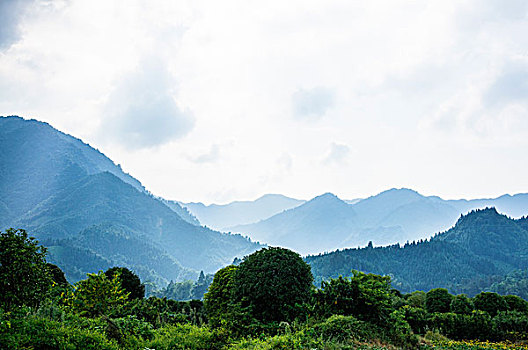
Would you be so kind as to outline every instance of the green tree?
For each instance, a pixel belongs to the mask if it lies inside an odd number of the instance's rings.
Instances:
[[[495,316],[499,311],[504,311],[508,310],[508,305],[501,295],[493,292],[481,292],[474,297],[473,301],[475,309],[484,311],[489,313],[491,316]]]
[[[318,315],[325,318],[335,314],[348,315],[352,315],[362,320],[378,323],[382,323],[387,320],[392,311],[392,299],[390,277],[371,274],[367,274],[353,270],[353,276],[348,279],[341,276],[336,279],[331,279],[327,282],[323,281],[320,290],[315,291],[316,309]]]
[[[470,314],[473,310],[474,308],[472,303],[470,299],[464,294],[460,294],[453,297],[450,306],[450,311],[457,314]]]
[[[191,292],[191,299],[194,299],[199,300],[203,299],[205,293],[206,293],[209,286],[212,281],[211,279],[211,275],[204,275],[203,271],[201,271],[198,280],[194,283],[193,284]]]
[[[116,306],[124,304],[128,298],[128,294],[121,286],[119,278],[119,273],[115,273],[112,279],[108,279],[105,273],[100,270],[97,274],[93,273],[89,274],[87,279],[79,281],[74,285],[74,289],[67,298],[67,303],[71,306],[73,310],[83,316],[94,317],[105,315],[106,316],[112,312]]]
[[[46,252],[46,248],[38,244],[38,241],[34,237],[29,237],[26,231],[21,229],[16,230],[11,228],[4,232],[0,232],[0,304],[4,310],[10,310],[14,307],[23,305],[34,306],[38,306],[44,296],[51,286],[51,279],[45,258]]]
[[[223,319],[229,318],[228,316],[231,312],[233,293],[235,281],[235,274],[238,267],[234,265],[229,265],[217,271],[207,292],[204,296],[204,306],[211,326],[216,327],[220,326]]]
[[[426,292],[422,291],[415,291],[410,294],[406,295],[407,304],[411,306],[412,307],[425,309]]]
[[[309,301],[313,278],[311,274],[310,266],[303,261],[299,254],[287,249],[276,247],[262,249],[246,257],[235,272],[234,301],[240,305],[243,310],[259,321],[267,323],[271,322],[290,321],[300,316],[303,305]]]
[[[430,313],[446,313],[450,311],[450,307],[453,296],[449,293],[447,289],[443,288],[437,288],[431,290],[426,293],[426,298],[425,302],[426,310]]]
[[[51,278],[54,283],[59,286],[66,286],[69,284],[65,277],[64,273],[57,265],[49,263],[47,263],[47,267]]]
[[[505,295],[507,296],[503,296],[503,298],[506,302],[508,306],[508,310],[521,312],[526,313],[528,312],[528,302],[520,297],[516,295]]]
[[[145,286],[141,282],[140,278],[136,274],[125,267],[112,267],[105,272],[105,274],[110,281],[118,274],[121,286],[125,291],[129,293],[128,300],[136,299],[140,299],[144,298],[145,294]]]

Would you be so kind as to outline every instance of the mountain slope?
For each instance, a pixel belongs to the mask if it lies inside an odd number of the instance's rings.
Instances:
[[[87,272],[86,267],[92,268],[99,263],[103,269],[106,263],[125,262],[127,266],[140,268],[159,279],[171,279],[201,270],[212,272],[239,257],[260,248],[240,235],[223,234],[185,221],[163,201],[146,192],[138,181],[121,171],[111,160],[82,142],[62,133],[43,123],[11,117],[0,119],[0,154],[2,158],[0,177],[0,212],[5,214],[0,221],[0,229],[11,227],[25,228],[40,240],[52,243],[57,261],[64,261],[66,254],[60,253],[68,250],[95,263],[91,265],[79,260],[69,262],[75,264],[70,269],[72,273]],[[112,252],[126,251],[132,254],[133,248],[123,246],[133,244],[140,251],[146,251],[161,257],[166,255],[157,266],[150,259],[136,260],[119,259]],[[99,241],[112,243],[107,247],[93,245]],[[82,239],[90,231],[91,242]]]
[[[438,232],[445,231],[454,225],[459,217],[471,210],[497,204],[509,215],[519,216],[523,213],[528,213],[528,195],[520,194],[513,196],[507,195],[494,199],[447,201],[435,196],[424,196],[413,190],[403,188],[388,190],[362,200],[349,202],[345,201],[340,205],[329,210],[323,209],[322,205],[306,207],[302,205],[259,222],[247,225],[238,225],[229,229],[265,243],[286,246],[305,254],[321,252],[329,248],[333,249],[362,246],[372,241],[374,245],[386,245],[409,242],[427,238]],[[313,238],[326,235],[331,242],[321,243]],[[292,242],[299,237],[301,229],[305,231],[304,241]]]
[[[48,124],[33,120],[26,120],[14,117],[0,117],[0,194],[10,211],[10,217],[17,217],[68,184],[74,182],[81,176],[107,171],[141,191],[145,191],[140,182],[124,172],[108,158],[98,151],[85,144],[80,140],[60,132],[53,128]]]
[[[348,249],[306,258],[317,281],[331,277],[350,275],[352,269],[393,276],[393,285],[403,291],[426,290],[437,287],[448,287],[452,292],[474,294],[491,285],[495,279],[517,269],[524,269],[528,267],[528,231],[516,221],[498,213],[494,208],[472,212],[466,216],[462,216],[454,227],[446,232],[435,236],[430,240],[406,245],[402,247],[398,245],[386,247],[354,249]],[[512,247],[514,241],[517,247]]]
[[[292,208],[304,203],[303,201],[276,194],[267,194],[254,201],[238,201],[223,205],[212,204],[207,206],[201,203],[180,203],[185,207],[190,210],[192,214],[196,216],[201,223],[214,229],[223,230],[231,226],[253,223],[270,217],[285,210]]]
[[[349,228],[355,225],[356,215],[352,207],[332,194],[326,193],[307,202],[298,207],[287,210],[270,218],[251,225],[243,225],[231,228],[235,232],[251,232],[252,239],[270,244],[283,246],[303,253],[327,251],[339,248],[349,240],[362,238],[355,237],[351,238]]]

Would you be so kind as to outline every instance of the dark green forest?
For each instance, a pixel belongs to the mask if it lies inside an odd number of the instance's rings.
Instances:
[[[419,290],[427,291],[434,288],[446,288],[453,293],[463,293],[473,296],[484,290],[516,294],[528,299],[526,275],[528,267],[528,218],[514,220],[500,214],[493,208],[473,211],[462,216],[454,227],[427,240],[383,247],[374,247],[370,245],[364,248],[339,250],[334,252],[306,257],[305,261],[310,264],[317,285],[328,278],[335,278],[340,275],[349,276],[352,269],[383,275],[391,276],[393,286],[399,290],[407,293]]]
[[[177,301],[165,296],[145,297],[145,286],[134,271],[116,266],[91,274],[72,285],[67,282],[61,268],[47,262],[47,248],[23,230],[9,229],[0,233],[0,342],[2,349],[528,349],[528,302],[519,296],[483,291],[471,297],[464,294],[452,294],[444,288],[404,293],[394,287],[392,277],[352,270],[349,277],[328,278],[315,287],[311,267],[295,252],[282,248],[264,248],[247,256],[237,264],[222,268],[213,277],[202,273],[196,282],[190,284],[185,297],[199,296],[207,289],[202,300]],[[494,285],[503,289],[520,284],[526,274],[513,273]],[[185,292],[185,288],[173,285],[163,292]]]

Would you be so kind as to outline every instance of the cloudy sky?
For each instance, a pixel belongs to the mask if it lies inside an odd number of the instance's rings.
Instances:
[[[345,199],[372,195],[392,187],[409,187],[428,195],[439,195],[445,198],[473,198],[528,191],[528,0],[410,1],[271,1],[23,0],[0,0],[0,115],[18,115],[45,121],[103,151],[154,193],[170,199],[224,203],[236,199],[254,199],[265,193],[279,193],[305,199],[330,191]]]

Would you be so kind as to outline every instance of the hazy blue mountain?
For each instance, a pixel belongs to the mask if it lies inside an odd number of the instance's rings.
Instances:
[[[427,238],[438,232],[445,231],[454,225],[461,214],[465,214],[471,210],[495,205],[508,215],[516,217],[528,213],[528,195],[520,194],[513,196],[506,195],[495,199],[467,200],[452,201],[433,196],[424,196],[415,191],[403,188],[404,189],[391,189],[358,201],[344,201],[338,206],[323,210],[324,204],[305,206],[310,202],[256,223],[231,227],[230,230],[248,235],[253,239],[273,245],[287,246],[303,254],[307,254],[325,251],[329,246],[333,249],[363,246],[372,241],[374,245],[388,245]],[[319,244],[320,237],[326,237],[327,243]],[[303,240],[297,240],[301,231],[304,232]]]
[[[211,272],[231,262],[235,256],[241,257],[260,247],[241,236],[225,234],[189,223],[181,217],[163,201],[149,194],[137,180],[126,174],[109,159],[81,141],[57,131],[47,124],[35,121],[27,121],[16,117],[0,118],[0,206],[0,230],[9,227],[23,228],[39,239],[53,246],[50,259],[71,273],[67,277],[74,280],[80,273],[92,272],[109,264],[122,263],[146,277],[156,280],[168,280],[196,273],[201,270]],[[77,256],[73,261],[69,256]]]
[[[427,290],[438,287],[448,287],[452,293],[462,293],[475,294],[491,286],[494,282],[501,281],[505,275],[514,271],[528,269],[528,231],[523,220],[514,220],[500,214],[494,208],[475,211],[461,217],[454,227],[444,233],[438,234],[428,241],[422,241],[401,246],[397,245],[382,247],[370,247],[358,249],[347,249],[330,253],[307,257],[306,261],[311,265],[313,273],[317,281],[341,275],[350,276],[352,269],[393,276],[393,286],[405,292],[416,290]]]
[[[34,120],[27,120],[17,117],[0,117],[0,194],[11,194],[7,196],[3,195],[3,203],[9,210],[9,218],[18,217],[66,185],[77,180],[80,176],[94,174],[106,171],[111,173],[141,191],[145,191],[140,182],[122,171],[119,165],[116,165],[104,155],[76,138],[58,131],[48,124]]]
[[[506,214],[514,218],[519,218],[528,214],[528,194],[526,193],[512,195],[506,194],[499,197],[490,199],[458,200],[448,200],[446,202],[455,207],[463,213],[476,209],[480,209],[488,207],[495,207],[498,211]]]
[[[185,207],[198,219],[200,223],[208,227],[219,230],[224,230],[232,226],[253,223],[270,217],[285,210],[301,205],[304,201],[291,198],[277,194],[267,194],[254,201],[237,201],[224,205],[212,204],[207,206],[202,203],[180,203]]]
[[[179,202],[170,200],[166,200],[162,198],[157,198],[160,200],[171,209],[177,213],[180,217],[189,223],[193,224],[194,225],[201,226],[201,224],[197,218],[185,207],[180,204]]]
[[[350,227],[356,226],[356,214],[352,207],[331,193],[326,193],[292,209],[287,210],[270,218],[254,224],[238,226],[231,228],[234,232],[250,233],[252,239],[274,245],[286,247],[304,253],[311,253],[334,250],[342,246],[348,239],[362,239],[358,237],[350,237]]]
[[[403,188],[384,191],[379,194],[360,201],[352,206],[357,213],[365,232],[375,231],[380,227],[400,227],[400,234],[395,233],[389,241],[383,241],[374,236],[372,240],[375,244],[384,244],[403,243],[414,240],[426,238],[437,232],[443,231],[453,226],[462,212],[464,212],[437,197],[426,197],[413,190]]]

